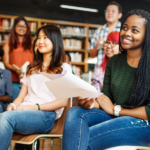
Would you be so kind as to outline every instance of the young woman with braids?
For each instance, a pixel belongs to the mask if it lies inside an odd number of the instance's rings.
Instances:
[[[143,10],[131,10],[125,17],[122,23],[120,34],[120,43],[119,43],[121,54],[116,55],[110,58],[107,64],[105,74],[104,81],[104,85],[102,91],[104,94],[100,96],[96,99],[83,99],[79,98],[79,102],[81,106],[73,107],[67,112],[63,136],[63,150],[103,150],[107,148],[118,146],[126,145],[139,146],[148,146],[150,141],[150,135],[149,137],[150,129],[149,121],[150,119],[150,14]]]
[[[28,67],[26,75],[21,79],[22,87],[18,97],[14,101],[14,102],[9,105],[6,112],[0,114],[0,150],[7,150],[10,144],[13,132],[17,132],[23,134],[49,133],[52,129],[56,119],[60,117],[63,111],[63,107],[67,106],[68,101],[67,99],[57,100],[54,95],[50,92],[46,86],[45,82],[51,80],[41,74],[41,72],[52,74],[63,74],[65,70],[72,72],[71,68],[65,61],[65,52],[63,46],[63,42],[61,33],[58,27],[51,25],[40,27],[37,33],[37,38],[38,36],[37,42],[38,52],[37,50],[38,61],[37,59],[32,63]]]
[[[25,18],[20,16],[21,17],[17,17],[14,21],[14,24],[11,30],[10,35],[9,41],[6,42],[3,47],[4,51],[4,55],[3,60],[5,67],[6,68],[11,71],[12,77],[13,95],[13,99],[14,101],[17,97],[20,91],[21,87],[20,80],[23,76],[23,73],[21,67],[25,62],[33,62],[33,56],[32,45],[32,41],[30,29],[27,21]],[[19,67],[17,68],[13,66],[15,64],[17,66]]]

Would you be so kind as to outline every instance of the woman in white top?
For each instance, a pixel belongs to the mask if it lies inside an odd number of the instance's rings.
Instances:
[[[37,41],[38,51],[36,54],[38,59],[28,66],[27,72],[21,80],[22,86],[21,90],[18,97],[14,101],[14,102],[9,105],[6,112],[0,114],[0,150],[7,150],[10,144],[13,132],[17,132],[23,134],[49,133],[52,129],[54,125],[56,119],[60,117],[63,111],[63,107],[67,105],[68,100],[66,99],[60,100],[56,100],[55,96],[49,91],[44,82],[51,80],[41,74],[41,72],[52,74],[63,74],[65,70],[72,72],[70,66],[66,63],[62,63],[65,62],[65,55],[61,33],[58,27],[51,25],[40,27],[37,33]]]

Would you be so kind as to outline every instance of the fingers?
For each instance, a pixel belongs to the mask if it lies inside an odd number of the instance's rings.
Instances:
[[[96,99],[92,98],[92,99],[87,98],[79,101],[79,105],[80,105],[84,108],[88,109],[92,109],[94,106],[94,100]],[[88,99],[88,100],[87,101],[87,99]]]

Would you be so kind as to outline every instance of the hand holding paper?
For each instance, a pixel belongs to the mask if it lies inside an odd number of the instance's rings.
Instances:
[[[57,100],[62,99],[64,99],[72,97],[77,97],[79,96],[83,98],[87,98],[87,97],[91,98],[95,98],[99,96],[104,93],[102,93],[98,92],[95,88],[95,87],[88,83],[76,76],[69,72],[64,73],[66,74],[53,74],[41,73],[52,81],[50,81],[45,82],[45,83],[50,91],[55,96]]]

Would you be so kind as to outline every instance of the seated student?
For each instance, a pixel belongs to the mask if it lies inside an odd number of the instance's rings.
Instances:
[[[6,109],[8,105],[8,103],[12,101],[12,85],[11,72],[0,67],[0,113],[6,110]],[[0,63],[1,63],[3,55],[4,55],[4,52],[2,48],[0,48]]]
[[[103,150],[111,147],[127,145],[136,146],[149,146],[150,140],[150,135],[149,137],[150,129],[150,40],[150,14],[143,10],[137,9],[129,12],[125,17],[122,23],[120,34],[120,40],[119,45],[121,53],[110,58],[107,64],[105,74],[104,81],[104,85],[102,89],[103,94],[96,99],[92,99],[86,98],[79,101],[82,107],[78,106],[72,108],[67,111],[66,117],[65,124],[63,132],[63,150]]]
[[[68,99],[56,100],[53,94],[48,89],[45,82],[51,80],[41,74],[41,72],[52,74],[62,74],[66,71],[71,72],[71,68],[65,61],[65,52],[63,46],[62,36],[60,30],[57,26],[52,25],[42,26],[42,27],[38,29],[37,36],[37,42],[38,50],[37,54],[39,59],[30,64],[28,67],[26,75],[21,79],[22,87],[18,97],[9,105],[6,112],[0,114],[0,150],[7,150],[10,144],[13,132],[24,134],[44,134],[49,133],[52,129],[54,125],[56,119],[60,118],[63,111],[63,107],[67,106]]]
[[[106,65],[109,59],[110,58],[114,55],[119,53],[119,33],[118,31],[114,31],[114,32],[109,33],[107,37],[107,39],[104,43],[104,50],[105,56],[104,56],[102,64],[96,68],[95,69],[93,79],[93,86],[99,91],[101,91],[103,86],[104,75],[105,73]]]

